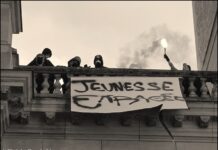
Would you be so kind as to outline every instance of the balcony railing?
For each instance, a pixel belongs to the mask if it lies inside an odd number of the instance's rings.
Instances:
[[[198,100],[202,101],[204,100],[209,101],[217,97],[217,72],[207,71],[182,71],[160,70],[138,69],[132,69],[110,68],[104,68],[100,69],[90,68],[81,68],[55,67],[36,67],[21,66],[14,69],[16,70],[31,71],[33,79],[33,98],[69,98],[70,90],[70,77],[73,76],[132,76],[165,77],[179,77],[182,79],[180,80],[182,87],[181,89],[184,96],[190,100]],[[208,89],[207,84],[211,84],[212,90]]]

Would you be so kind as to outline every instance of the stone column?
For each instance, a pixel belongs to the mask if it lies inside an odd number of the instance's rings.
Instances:
[[[11,12],[10,5],[9,3],[2,3],[1,1],[1,68],[4,69],[12,69],[13,67],[12,50],[11,46],[12,38],[12,20],[11,16],[12,16]]]
[[[20,32],[22,32],[22,27],[21,6],[21,2],[19,1],[1,1],[1,69],[14,69],[12,68],[19,65],[19,60],[18,55],[16,49],[15,49],[11,47],[12,43],[12,34],[17,34]]]

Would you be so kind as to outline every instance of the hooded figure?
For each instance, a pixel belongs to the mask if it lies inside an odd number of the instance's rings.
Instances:
[[[81,65],[81,58],[78,56],[76,56],[68,61],[68,67],[73,68],[81,68],[80,63]],[[67,88],[67,84],[69,80],[69,79],[66,74],[62,74],[62,76],[64,84],[62,86],[62,90],[64,94],[65,94],[68,87]]]
[[[52,53],[50,49],[49,48],[45,48],[42,52],[41,54],[37,54],[37,56],[27,65],[30,66],[55,66],[47,59],[50,58],[52,55]],[[40,73],[38,73],[36,79],[37,87],[36,89],[39,94],[42,89],[42,84],[44,80],[43,75]],[[53,93],[54,89],[54,74],[49,74],[48,82],[49,84],[49,89],[48,87],[49,93]]]
[[[103,59],[101,55],[96,55],[94,58],[94,62],[95,68],[106,68],[104,66]]]
[[[68,67],[80,67],[81,62],[81,58],[78,56],[75,57],[68,61]]]

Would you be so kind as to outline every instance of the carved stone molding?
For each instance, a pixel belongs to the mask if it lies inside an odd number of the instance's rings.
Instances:
[[[46,124],[51,125],[55,123],[55,119],[56,113],[54,112],[45,112],[45,118]]]
[[[23,103],[21,103],[21,101],[20,97],[12,97],[12,98],[8,100],[8,107],[9,111],[10,119],[15,121],[19,121],[20,117],[21,117],[21,113],[23,110]]]
[[[30,113],[31,112],[23,112],[25,111],[21,112],[20,123],[23,124],[28,124],[29,123]]]
[[[83,118],[81,114],[75,113],[71,113],[70,118],[71,123],[74,125],[80,125],[82,122],[82,118]]]
[[[146,116],[145,118],[145,122],[146,126],[151,127],[157,126],[156,125],[157,117],[153,116]]]
[[[171,122],[173,127],[182,127],[184,118],[184,115],[175,115],[173,116],[172,117]]]
[[[201,128],[207,128],[209,126],[209,122],[211,118],[210,116],[199,116],[197,120],[198,126]]]
[[[131,126],[132,121],[132,117],[128,116],[121,116],[120,118],[120,122],[122,126]]]
[[[94,121],[95,119],[95,124],[99,126],[104,126],[105,124],[105,118],[101,115],[96,115]]]

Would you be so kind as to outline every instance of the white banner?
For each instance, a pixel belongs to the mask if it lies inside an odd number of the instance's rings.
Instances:
[[[162,105],[162,109],[188,109],[185,100],[182,95],[180,87],[179,78],[175,77],[126,77],[128,76],[120,77],[122,76],[116,77],[105,76],[103,77],[86,77],[88,76],[82,77],[79,76],[75,77],[71,77],[71,111],[75,112],[98,113],[113,113],[130,111],[156,107],[157,106]]]

